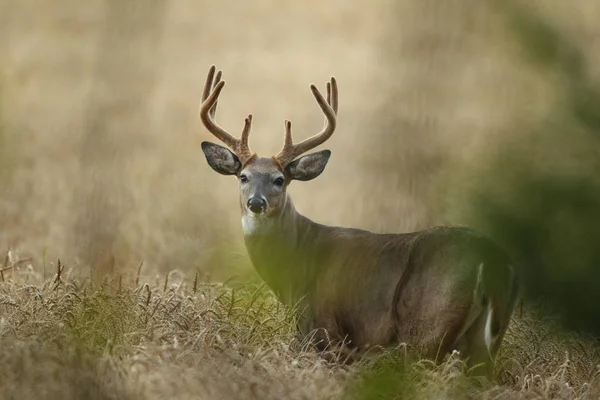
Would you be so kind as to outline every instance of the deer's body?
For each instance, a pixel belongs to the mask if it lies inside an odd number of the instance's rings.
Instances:
[[[285,305],[297,307],[303,311],[299,326],[301,335],[315,334],[318,344],[329,345],[329,340],[344,342],[350,347],[361,350],[375,345],[390,346],[404,342],[420,346],[430,358],[458,349],[468,353],[478,352],[477,360],[481,362],[496,352],[508,323],[514,302],[511,297],[516,291],[514,276],[508,257],[488,239],[467,228],[441,227],[406,234],[377,234],[364,230],[320,225],[299,214],[288,199],[287,208],[273,221],[253,221],[255,231],[244,233],[246,246],[252,262],[261,277]],[[469,338],[478,329],[481,337]],[[489,296],[496,291],[502,298]],[[322,330],[328,331],[326,340]]]
[[[468,228],[438,227],[418,232],[399,234],[378,234],[358,229],[326,226],[314,222],[297,212],[286,190],[290,180],[310,180],[321,174],[331,154],[326,150],[296,158],[300,154],[325,141],[333,132],[337,110],[337,88],[334,79],[328,84],[327,103],[313,85],[312,91],[328,120],[323,132],[297,145],[292,143],[290,122],[286,121],[286,139],[284,149],[274,158],[260,158],[250,151],[247,142],[252,116],[247,117],[241,140],[237,140],[216,125],[213,119],[218,96],[224,84],[218,74],[213,86],[214,70],[212,66],[204,91],[201,116],[208,129],[235,151],[204,141],[203,150],[211,167],[221,174],[237,176],[240,182],[240,201],[245,242],[251,260],[258,273],[284,304],[298,307],[302,313],[298,329],[303,336],[312,335],[320,345],[341,342],[360,351],[373,346],[390,346],[403,342],[420,347],[426,355],[437,359],[454,349],[459,350],[471,365],[482,364],[488,374],[509,321],[517,295],[516,278],[508,256],[490,240]]]

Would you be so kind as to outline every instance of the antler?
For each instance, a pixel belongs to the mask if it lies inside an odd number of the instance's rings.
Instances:
[[[336,117],[338,109],[338,91],[336,79],[332,76],[330,80],[327,84],[327,99],[326,101],[315,85],[311,84],[310,88],[318,104],[325,115],[325,123],[324,127],[320,133],[297,144],[293,144],[291,128],[291,121],[285,120],[285,136],[284,147],[275,158],[284,166],[288,164],[298,156],[320,145],[330,138],[336,127]]]
[[[203,91],[202,98],[202,103],[199,111],[200,117],[207,130],[233,150],[243,164],[255,154],[249,149],[248,140],[252,122],[252,113],[245,118],[245,122],[240,139],[237,139],[222,128],[215,122],[215,117],[218,98],[226,82],[221,79],[222,71],[218,71],[215,78],[216,67],[212,65],[209,70]]]

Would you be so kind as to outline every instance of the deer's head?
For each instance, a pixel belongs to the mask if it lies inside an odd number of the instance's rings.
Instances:
[[[275,215],[284,208],[287,200],[286,188],[292,180],[307,181],[315,178],[321,174],[325,167],[331,154],[329,149],[297,157],[325,142],[335,131],[338,102],[337,84],[334,77],[327,84],[327,99],[325,99],[314,85],[310,86],[312,93],[326,117],[325,126],[320,133],[297,144],[292,143],[291,121],[285,121],[285,139],[283,149],[274,157],[259,157],[249,149],[248,140],[252,122],[252,114],[247,116],[239,140],[227,132],[215,122],[215,116],[218,98],[225,84],[221,77],[221,70],[215,74],[215,67],[211,65],[203,92],[200,116],[206,128],[229,148],[209,142],[202,142],[202,149],[211,168],[220,174],[236,176],[239,182],[240,194],[240,205],[244,216],[255,218],[265,218]]]

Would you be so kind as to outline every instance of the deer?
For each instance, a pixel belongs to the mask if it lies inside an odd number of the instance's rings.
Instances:
[[[446,355],[456,351],[473,372],[490,376],[493,370],[494,360],[509,324],[518,293],[517,277],[511,259],[503,249],[489,238],[471,228],[459,226],[437,226],[412,233],[375,233],[360,229],[324,225],[314,222],[297,211],[286,189],[292,181],[309,181],[321,175],[331,155],[331,150],[306,153],[327,141],[335,131],[338,111],[338,86],[334,76],[326,83],[326,99],[313,83],[309,87],[325,118],[324,127],[319,133],[298,143],[293,142],[291,121],[284,120],[284,146],[276,156],[260,157],[250,149],[248,141],[252,123],[252,113],[246,117],[239,140],[217,124],[215,117],[219,97],[225,85],[222,75],[212,64],[206,77],[199,114],[204,127],[227,147],[206,141],[200,145],[209,166],[219,174],[236,176],[239,187],[239,201],[244,242],[251,262],[260,277],[282,303],[299,311],[297,329],[301,338],[310,338],[321,351],[335,342],[361,354],[375,347],[392,348],[402,343],[417,346],[423,355],[438,362]]]

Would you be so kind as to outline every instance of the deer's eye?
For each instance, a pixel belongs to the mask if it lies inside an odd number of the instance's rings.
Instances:
[[[274,185],[277,186],[283,186],[284,182],[285,182],[283,177],[279,177],[274,180]]]
[[[248,177],[246,175],[242,174],[241,176],[240,174],[240,182],[242,183],[246,183],[248,181]]]

